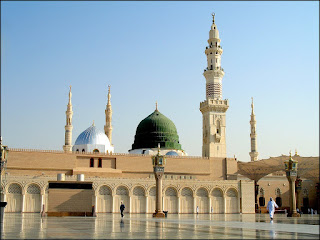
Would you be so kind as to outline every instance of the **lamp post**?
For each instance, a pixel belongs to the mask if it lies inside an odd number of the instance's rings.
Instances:
[[[165,217],[165,214],[163,213],[162,204],[162,179],[164,172],[164,168],[166,160],[165,159],[163,155],[160,155],[160,144],[158,144],[158,154],[152,157],[153,168],[156,180],[156,206],[155,213],[153,213],[153,217],[161,218]]]
[[[296,205],[295,186],[295,181],[297,177],[297,172],[298,162],[292,159],[291,152],[290,150],[290,159],[286,161],[285,162],[285,170],[287,178],[289,182],[289,186],[290,204],[290,211],[287,216],[290,217],[300,217],[300,215],[296,210]]]
[[[5,179],[6,175],[5,176],[7,161],[8,151],[8,147],[3,145],[2,144],[2,136],[0,136],[0,160],[1,166],[0,170],[1,176],[1,182]],[[4,210],[4,209],[7,204],[8,203],[1,200],[0,202],[1,214],[1,226],[3,222]],[[1,188],[0,192],[1,196],[3,196],[3,189]]]

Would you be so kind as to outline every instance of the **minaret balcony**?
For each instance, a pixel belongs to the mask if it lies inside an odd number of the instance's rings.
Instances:
[[[211,98],[207,99],[207,100],[200,103],[200,110],[202,113],[205,112],[209,112],[213,111],[218,112],[226,112],[229,106],[228,104],[228,100],[216,99],[209,99]]]
[[[220,56],[223,52],[222,47],[220,46],[217,47],[213,46],[207,46],[205,52],[206,55],[213,54],[220,54]]]
[[[219,46],[212,45],[208,45],[210,46],[206,46],[206,49],[212,49],[210,48],[215,49],[221,49],[222,51],[222,46],[218,45]]]
[[[214,67],[208,68],[208,67],[204,69],[204,72],[211,70],[216,71],[220,71],[224,72],[224,69],[220,66],[218,67]]]

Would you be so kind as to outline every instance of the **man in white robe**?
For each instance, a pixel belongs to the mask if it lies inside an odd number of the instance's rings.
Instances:
[[[267,210],[269,211],[270,219],[273,220],[273,216],[275,211],[275,208],[278,208],[278,206],[273,200],[271,196],[270,200],[267,205]]]

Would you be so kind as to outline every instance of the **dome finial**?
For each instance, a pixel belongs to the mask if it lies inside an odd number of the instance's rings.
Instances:
[[[71,90],[71,86],[70,84],[69,97],[69,104],[71,104],[71,99],[72,95]]]
[[[211,14],[213,18],[213,23],[215,23],[215,13],[213,11],[212,14]]]
[[[95,126],[94,119],[93,122],[92,126]]]
[[[158,111],[158,104],[156,100],[156,111]]]
[[[251,97],[252,101],[251,107],[252,109],[252,114],[254,114],[254,108],[253,97]]]

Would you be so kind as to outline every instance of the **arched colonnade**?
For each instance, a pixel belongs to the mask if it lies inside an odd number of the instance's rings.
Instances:
[[[240,208],[239,195],[237,189],[230,187],[224,190],[218,186],[210,190],[204,187],[199,187],[194,190],[190,187],[186,186],[179,189],[174,186],[166,186],[163,190],[162,200],[163,206],[163,210],[172,213],[196,213],[198,205],[199,213],[240,213]],[[101,184],[95,187],[93,201],[97,213],[116,213],[120,211],[119,208],[121,201],[126,205],[125,213],[153,213],[155,210],[156,190],[155,186],[145,187],[141,185],[137,185],[130,187],[120,184],[112,188],[109,184]],[[4,187],[4,193],[3,200],[9,202],[4,212],[40,212],[43,204],[45,205],[45,209],[47,209],[47,185],[42,187],[36,183],[30,183],[24,186],[17,182],[13,182]]]

